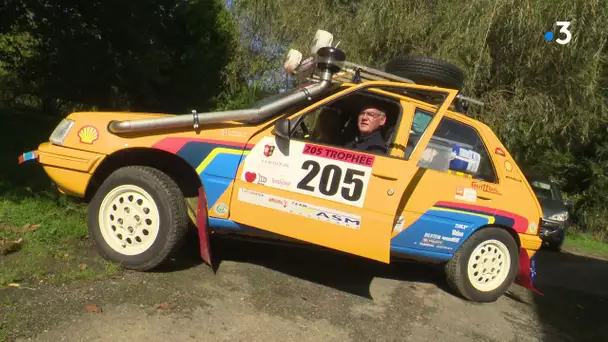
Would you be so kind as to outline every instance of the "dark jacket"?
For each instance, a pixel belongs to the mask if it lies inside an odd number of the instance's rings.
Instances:
[[[352,141],[346,144],[345,147],[348,148],[358,150],[363,152],[367,152],[377,154],[386,154],[388,150],[384,139],[382,135],[379,131],[375,131],[375,132],[367,136],[358,136]]]

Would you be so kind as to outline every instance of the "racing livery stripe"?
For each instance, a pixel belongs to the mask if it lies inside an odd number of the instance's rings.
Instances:
[[[426,211],[415,222],[407,222],[406,214],[406,228],[391,238],[391,250],[398,251],[403,254],[429,253],[436,256],[453,254],[468,237],[481,227],[490,224],[498,224],[513,228],[518,232],[526,232],[528,220],[516,214],[485,207],[452,202],[440,201]]]
[[[405,223],[407,227],[400,232],[391,239],[391,249],[395,249],[403,251],[420,250],[431,252],[453,254],[466,239],[476,230],[492,221],[493,217],[489,215],[479,214],[456,209],[448,209],[433,207],[428,210],[415,221],[408,223],[406,214]]]
[[[220,145],[232,147],[242,148],[246,148],[251,149],[253,145],[244,143],[228,141],[211,139],[190,138],[172,137],[168,137],[170,138],[165,138],[155,143],[152,147],[166,151],[175,154],[184,147],[187,143],[193,142],[204,143],[214,145]]]
[[[514,213],[498,209],[494,209],[473,205],[461,203],[439,201],[434,206],[454,209],[458,209],[470,212],[484,213],[488,215],[494,215],[497,219],[495,223],[506,225],[513,228],[517,233],[525,233],[528,228],[528,219]]]
[[[204,188],[207,199],[208,210],[215,205],[217,201],[233,182],[236,176],[236,173],[244,155],[248,154],[253,145],[208,139],[172,138],[167,138],[156,143],[153,147],[173,153],[185,160],[196,172],[199,177]]]
[[[240,158],[241,155],[246,155],[250,152],[246,151],[238,150],[234,149],[230,149],[218,147],[212,150],[198,166],[196,169],[196,173],[200,175],[219,154],[225,154],[236,155]]]
[[[475,215],[487,219],[487,224],[491,224],[495,223],[495,217],[493,216],[488,215],[480,213],[473,212],[469,212],[461,210],[444,207],[437,206],[433,206],[429,211],[438,211],[451,212],[467,214],[471,215]]]
[[[465,209],[467,210],[458,209],[454,209],[454,207],[436,204],[434,207],[437,208],[444,208],[454,210],[458,210],[463,213],[474,214],[486,215],[490,215],[494,218],[494,222],[488,222],[488,224],[492,223],[503,226],[508,227],[514,227],[515,220],[512,218],[500,215],[496,215],[495,210],[493,209],[482,207],[477,207],[481,210]]]

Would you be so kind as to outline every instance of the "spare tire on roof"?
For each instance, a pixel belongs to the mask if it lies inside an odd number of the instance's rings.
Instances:
[[[462,89],[465,78],[464,72],[458,67],[445,61],[429,57],[419,56],[399,56],[386,63],[385,71],[392,74],[409,79],[420,85],[429,85],[460,90]]]

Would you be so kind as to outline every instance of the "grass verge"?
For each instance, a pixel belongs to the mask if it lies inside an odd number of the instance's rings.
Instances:
[[[608,243],[603,242],[596,238],[590,234],[578,232],[574,232],[568,234],[564,242],[564,246],[568,248],[572,248],[584,253],[594,254],[598,254],[608,258]]]
[[[39,143],[46,141],[60,118],[49,118],[40,113],[4,109],[0,109],[0,188],[0,288],[12,283],[25,284],[35,282],[66,282],[78,279],[91,279],[119,273],[121,270],[119,266],[107,262],[98,257],[87,238],[86,206],[59,194],[53,187],[49,179],[40,166],[34,161],[19,165],[17,160],[21,153],[36,149]]]

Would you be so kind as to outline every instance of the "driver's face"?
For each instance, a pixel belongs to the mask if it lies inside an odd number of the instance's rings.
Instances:
[[[375,108],[366,108],[359,113],[358,118],[358,127],[362,135],[370,134],[377,130],[381,126],[385,124],[386,118],[384,114],[379,110]]]

